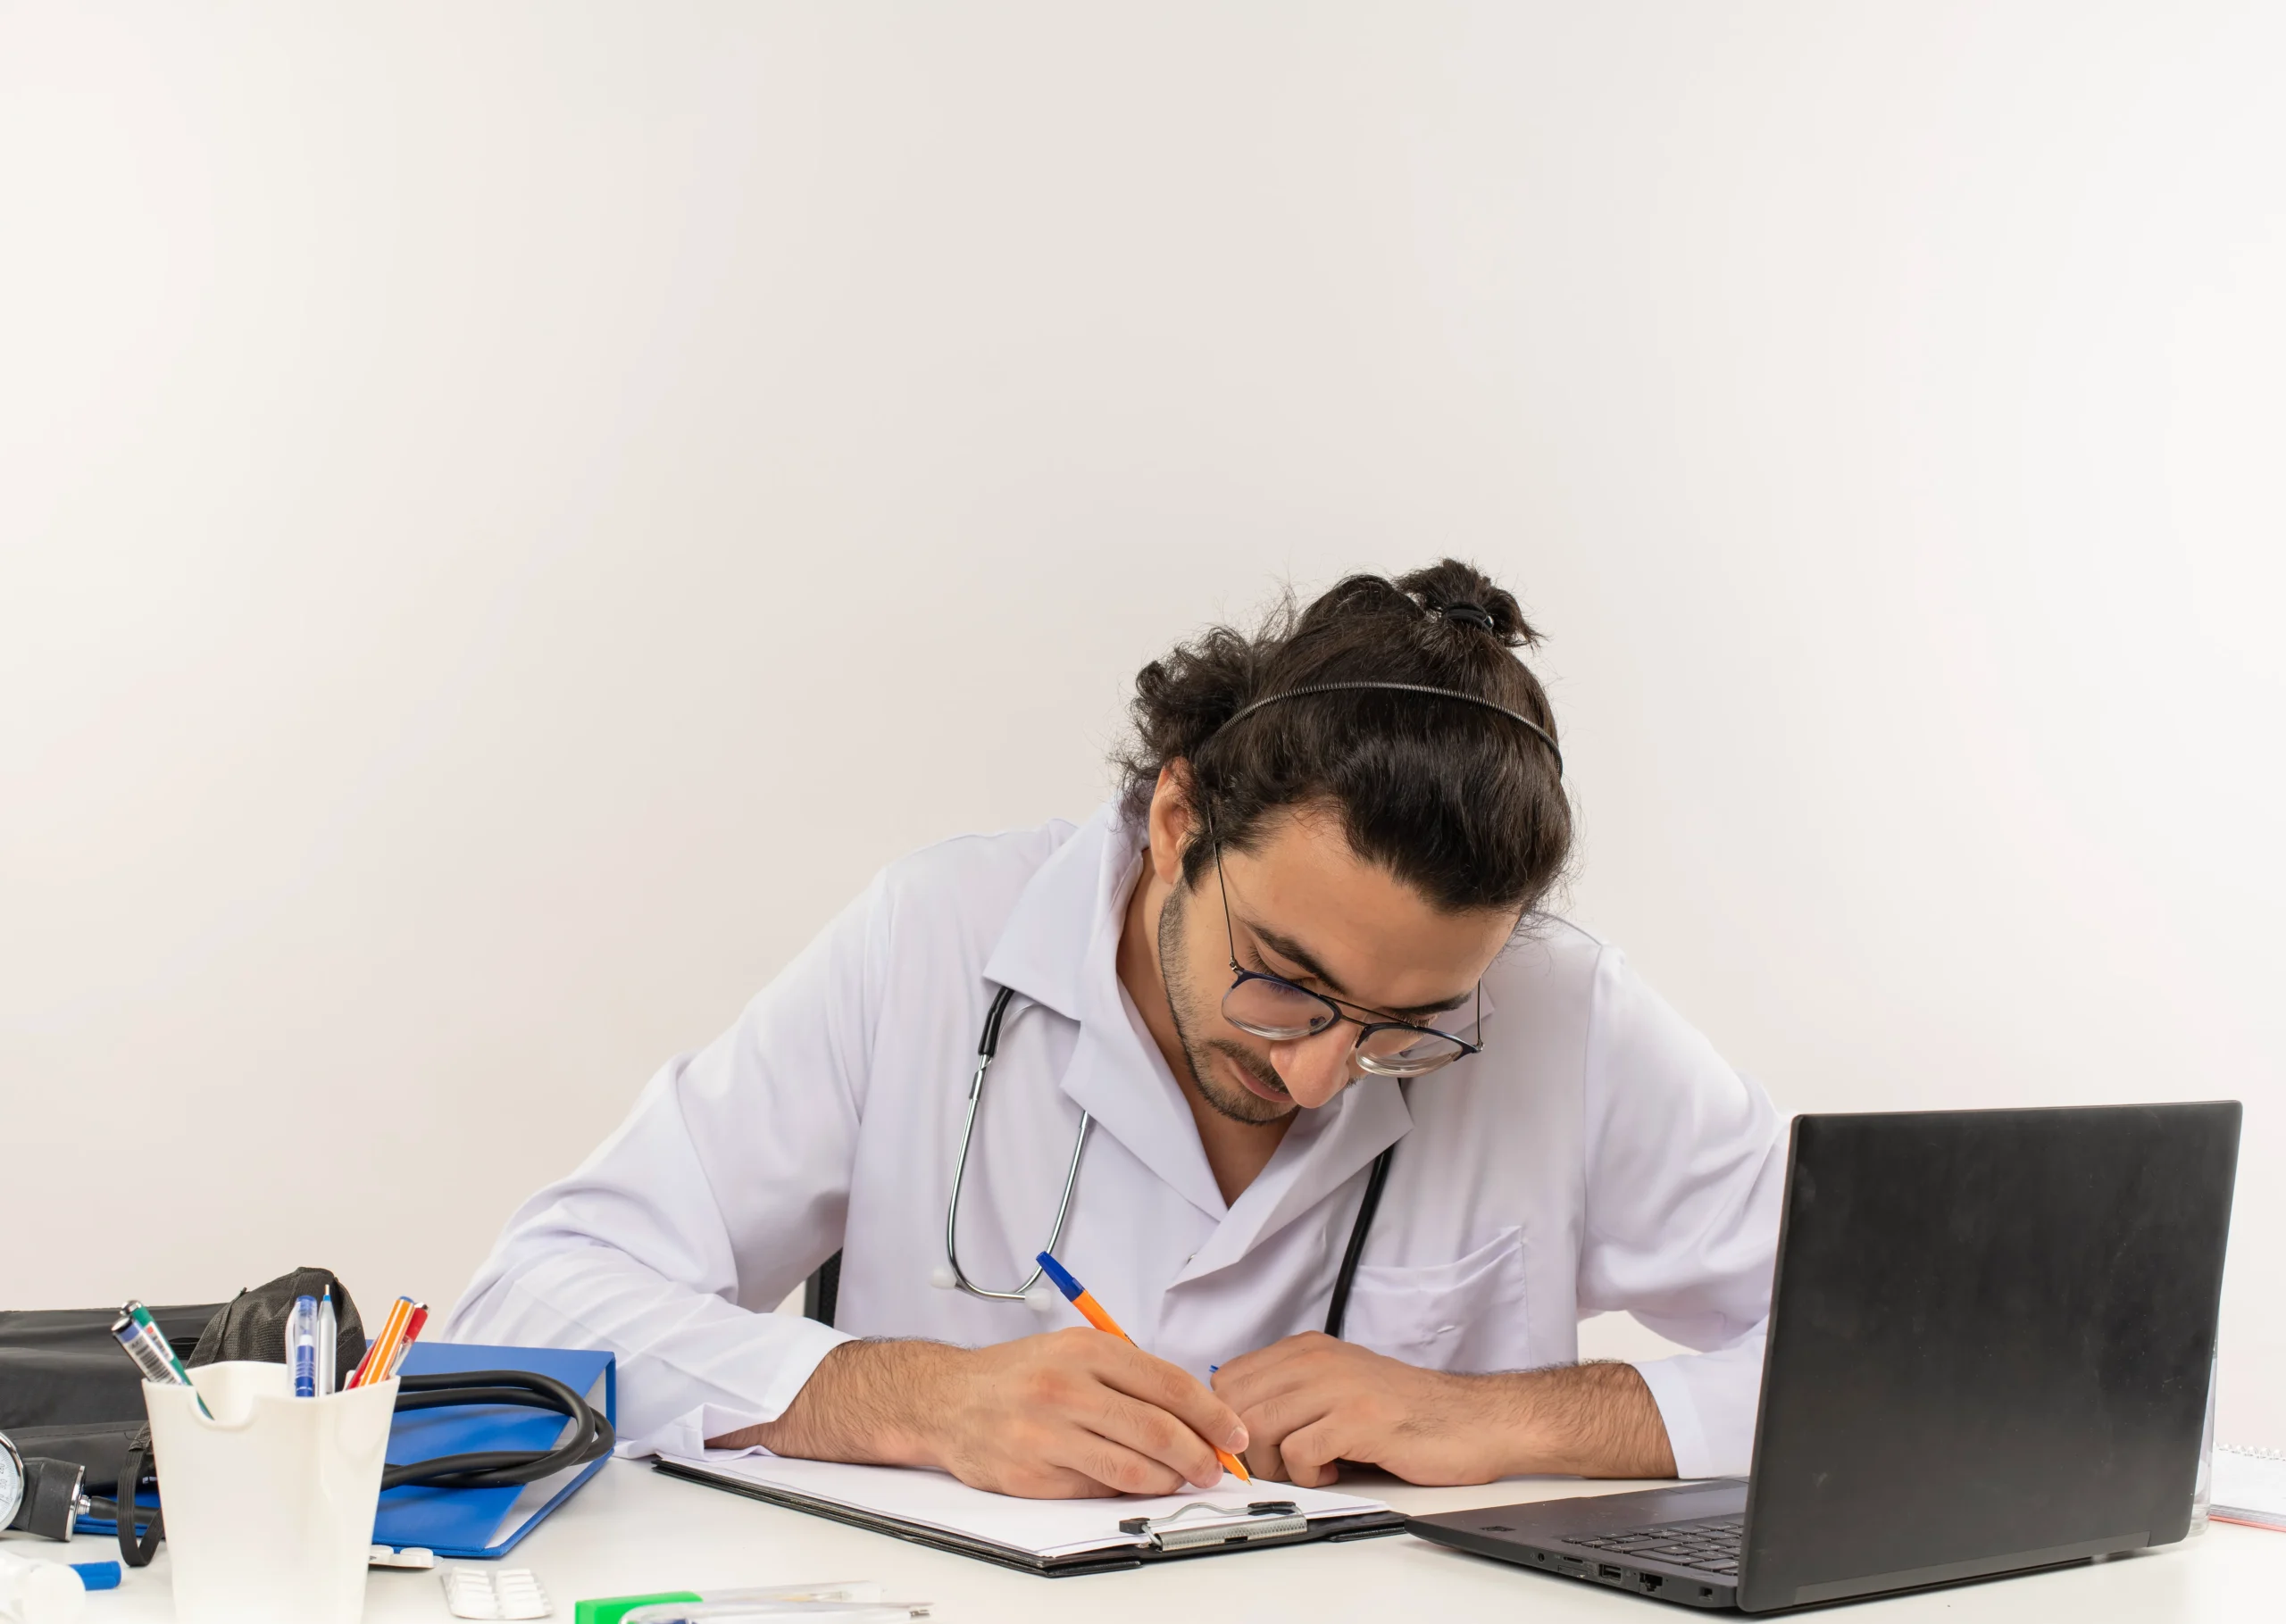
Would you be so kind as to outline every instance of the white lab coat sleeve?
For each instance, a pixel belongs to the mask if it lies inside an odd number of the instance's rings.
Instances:
[[[1702,1352],[1637,1364],[1659,1408],[1681,1478],[1743,1475],[1750,1463],[1784,1169],[1785,1124],[1762,1089],[1727,1064],[1706,1039],[1653,993],[1614,949],[1605,948],[1597,969],[1584,1079],[1585,1197],[1578,1296],[1581,1314],[1624,1310],[1661,1336]]]
[[[539,1191],[516,1212],[451,1315],[445,1333],[455,1341],[608,1349],[616,1353],[622,1453],[702,1453],[705,1439],[779,1417],[843,1334],[797,1315],[769,1312],[840,1245],[892,912],[885,881],[877,880],[753,1000],[734,1026],[707,1048],[669,1063],[648,1082],[621,1127],[572,1175]]]

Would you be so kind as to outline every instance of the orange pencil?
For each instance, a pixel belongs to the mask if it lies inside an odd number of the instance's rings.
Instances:
[[[1037,1262],[1066,1297],[1094,1328],[1135,1344],[1113,1318],[1060,1262],[1047,1252],[1038,1253]],[[1243,1462],[1231,1453],[1217,1446],[1214,1451],[1224,1469],[1249,1485],[1253,1481]]]

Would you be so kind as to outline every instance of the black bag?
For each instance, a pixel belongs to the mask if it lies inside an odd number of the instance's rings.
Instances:
[[[163,1535],[160,1516],[147,1508],[148,1526],[138,1535],[134,1495],[154,1481],[141,1374],[111,1334],[117,1309],[0,1312],[0,1426],[27,1458],[57,1460],[82,1466],[90,1516],[116,1520],[121,1555],[133,1567],[148,1563]],[[366,1341],[354,1301],[330,1270],[305,1268],[240,1294],[228,1303],[154,1307],[149,1310],[162,1334],[188,1366],[226,1360],[279,1361],[284,1353],[285,1323],[296,1296],[333,1291],[337,1318],[337,1370],[346,1377],[363,1355]]]

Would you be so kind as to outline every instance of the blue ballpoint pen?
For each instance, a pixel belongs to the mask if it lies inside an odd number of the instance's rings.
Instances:
[[[318,1353],[319,1305],[317,1298],[305,1294],[296,1298],[287,1324],[287,1351],[292,1372],[294,1395],[297,1398],[318,1397]]]

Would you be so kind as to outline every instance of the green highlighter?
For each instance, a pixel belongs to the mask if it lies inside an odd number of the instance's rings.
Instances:
[[[618,1624],[624,1614],[637,1608],[655,1603],[701,1603],[706,1599],[697,1593],[684,1591],[579,1601],[575,1607],[575,1624]]]
[[[755,1603],[757,1617],[767,1616],[772,1603],[840,1603],[853,1616],[901,1613],[909,1618],[926,1615],[929,1603],[887,1602],[881,1599],[882,1586],[871,1581],[837,1582],[715,1591],[705,1595],[687,1591],[582,1600],[576,1603],[574,1624],[618,1624],[628,1613],[653,1605],[698,1604],[714,1608]],[[833,1611],[801,1609],[805,1612]]]

